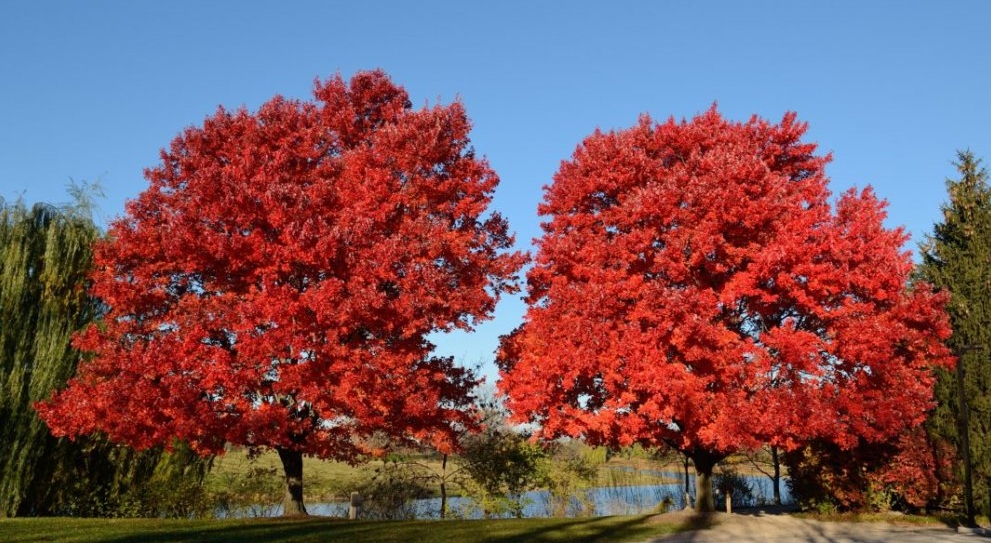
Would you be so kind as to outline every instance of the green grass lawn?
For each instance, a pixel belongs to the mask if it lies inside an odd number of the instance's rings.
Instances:
[[[568,519],[524,519],[390,522],[351,521],[316,517],[289,519],[200,520],[106,519],[32,518],[0,519],[0,541],[7,543],[165,543],[173,542],[194,543],[411,543],[420,542],[443,543],[468,542],[492,543],[553,542],[604,542],[613,543],[643,541],[662,535],[699,527],[696,523],[665,524],[650,520],[650,516],[629,516]]]

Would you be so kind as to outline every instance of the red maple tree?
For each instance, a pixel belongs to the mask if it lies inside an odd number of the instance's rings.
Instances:
[[[37,408],[55,434],[73,436],[95,432],[140,448],[183,439],[201,453],[221,453],[227,443],[277,450],[282,459],[288,483],[284,514],[305,514],[302,498],[302,455],[348,460],[376,450],[370,437],[391,436],[450,450],[458,434],[475,423],[470,394],[478,379],[450,359],[432,357],[428,333],[467,328],[490,316],[501,293],[514,292],[524,256],[510,250],[513,241],[504,218],[487,210],[499,178],[468,144],[470,124],[460,103],[413,110],[406,91],[377,70],[315,83],[313,102],[274,97],[255,112],[219,110],[200,126],[187,128],[161,155],[161,164],[145,172],[151,186],[127,206],[127,214],[112,224],[106,240],[98,245],[91,292],[107,304],[107,315],[76,338],[77,346],[88,354],[70,385]]]
[[[921,422],[931,403],[933,366],[953,363],[942,342],[950,332],[943,310],[945,299],[924,285],[908,286],[913,264],[904,247],[906,233],[883,227],[884,206],[870,190],[846,192],[831,207],[824,167],[831,157],[815,155],[816,144],[801,141],[807,126],[788,113],[778,125],[755,117],[744,123],[727,121],[713,108],[689,121],[657,123],[645,116],[631,129],[590,135],[562,165],[538,210],[545,220],[534,267],[528,272],[528,309],[523,326],[504,338],[499,356],[501,385],[516,420],[537,423],[545,437],[582,436],[596,444],[669,446],[692,458],[698,474],[698,508],[712,510],[710,475],[715,464],[733,452],[767,443],[789,449],[808,439],[825,439],[843,446],[888,439]]]

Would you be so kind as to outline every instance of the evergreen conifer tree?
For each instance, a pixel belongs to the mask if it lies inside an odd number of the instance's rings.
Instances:
[[[950,293],[951,299],[947,309],[950,314],[953,332],[948,344],[959,357],[963,379],[961,383],[957,373],[942,370],[935,389],[938,403],[927,424],[930,438],[938,454],[941,444],[948,444],[958,452],[954,460],[959,468],[941,475],[950,494],[954,494],[964,479],[964,436],[962,432],[960,390],[962,384],[967,411],[970,461],[973,470],[974,504],[977,510],[986,510],[991,504],[991,369],[991,189],[988,185],[987,172],[970,151],[958,152],[957,168],[960,178],[946,181],[949,200],[942,208],[943,221],[935,225],[933,234],[927,237],[922,246],[922,262],[919,269],[921,278]]]

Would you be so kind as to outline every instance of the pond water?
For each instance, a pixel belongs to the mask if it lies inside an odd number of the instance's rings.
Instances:
[[[523,517],[632,515],[649,513],[658,510],[659,505],[666,501],[670,504],[669,509],[680,509],[685,507],[684,489],[686,485],[682,482],[669,484],[629,486],[596,487],[583,490],[583,495],[572,497],[569,504],[553,499],[549,492],[545,490],[527,492],[522,497]],[[745,500],[734,499],[734,507],[763,505],[773,503],[773,489],[771,480],[764,476],[742,476],[751,490],[751,496]],[[401,516],[408,518],[430,519],[439,517],[440,498],[415,499],[404,507]],[[453,518],[480,518],[484,515],[472,499],[464,497],[449,497],[448,502],[449,516]],[[332,502],[328,503],[306,503],[307,511],[312,515],[335,517],[346,517],[348,513],[348,502]],[[277,516],[281,514],[281,506],[253,507],[229,516]],[[781,484],[782,502],[789,503],[791,499],[784,477]],[[658,472],[675,480],[683,476],[673,472]],[[693,474],[689,481],[693,500],[695,482]],[[717,507],[722,504],[721,497],[717,497]]]

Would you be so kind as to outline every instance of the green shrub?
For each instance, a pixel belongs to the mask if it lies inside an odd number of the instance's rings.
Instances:
[[[394,456],[386,459],[381,467],[375,469],[372,477],[366,483],[358,483],[363,500],[360,514],[361,518],[381,520],[410,520],[418,518],[414,500],[430,497],[430,490],[427,486],[425,475],[421,473],[416,464],[405,462],[401,456]]]
[[[218,515],[223,517],[234,516],[263,517],[271,515],[281,501],[284,491],[285,483],[277,467],[266,467],[250,466],[243,474],[227,473],[223,478],[224,488],[213,495],[212,499]]]
[[[731,497],[731,503],[733,507],[744,507],[753,505],[754,499],[753,487],[748,479],[731,468],[722,465],[713,477],[713,486],[716,492],[715,498],[717,507],[725,503],[725,497],[728,493]]]

